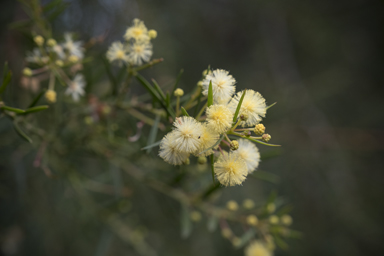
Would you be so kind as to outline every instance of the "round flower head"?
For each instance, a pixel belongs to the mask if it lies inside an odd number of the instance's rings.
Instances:
[[[260,161],[260,154],[258,148],[251,142],[245,139],[238,139],[239,147],[234,153],[239,155],[239,157],[243,159],[245,162],[247,166],[248,173],[250,173],[254,171],[258,166]]]
[[[144,26],[144,22],[138,19],[134,19],[133,21],[133,25],[127,29],[125,34],[124,37],[127,41],[133,39],[137,42],[147,42],[151,39],[150,38],[148,34],[148,31],[145,25]]]
[[[265,100],[260,93],[256,92],[253,90],[247,90],[240,109],[239,116],[243,115],[247,116],[247,120],[239,122],[242,127],[249,126],[253,126],[262,120],[262,117],[265,117],[266,111],[266,104]],[[232,99],[228,105],[233,113],[235,112],[238,104],[243,92],[238,92]]]
[[[220,134],[224,133],[225,132],[230,128],[231,128],[233,119],[233,114],[229,108],[227,106],[223,105],[211,105],[206,111],[207,117],[206,121],[207,120],[209,128]]]
[[[199,155],[199,153],[200,153],[209,148],[213,146],[219,139],[219,134],[214,131],[211,129],[206,125],[202,125],[202,132],[200,136],[200,146],[198,150],[195,153],[196,156],[207,156],[212,154],[213,152],[213,150],[212,149],[205,152]]]
[[[214,165],[214,171],[218,180],[222,185],[227,186],[232,186],[239,185],[245,180],[248,173],[246,164],[244,160],[240,158],[237,154],[231,153],[223,152],[224,155],[221,155],[218,161]]]
[[[203,128],[201,124],[194,119],[195,118],[190,117],[182,116],[184,117],[177,118],[173,125],[175,126],[174,134],[175,134],[174,140],[176,145],[176,150],[187,153],[192,153],[197,151],[201,147],[200,137],[203,132]]]
[[[236,82],[232,75],[229,75],[229,72],[221,69],[216,69],[212,73],[208,73],[203,81],[203,94],[208,96],[208,90],[210,82],[212,80],[212,85],[213,99],[215,104],[227,104],[230,99],[235,92],[235,84]]]
[[[271,251],[267,248],[266,244],[260,241],[254,241],[256,242],[252,242],[245,250],[245,255],[248,256],[271,256],[273,255]]]
[[[184,153],[177,150],[176,147],[176,142],[175,144],[176,137],[175,132],[171,132],[166,135],[162,140],[160,144],[160,147],[159,156],[166,162],[173,165],[180,165],[182,164],[188,159],[189,155],[188,153]]]
[[[68,51],[69,55],[73,55],[79,57],[77,58],[82,59],[84,55],[83,53],[84,49],[82,47],[82,43],[83,42],[79,41],[74,42],[70,33],[65,33],[64,36],[65,42],[63,43],[63,47]]]
[[[109,48],[106,54],[106,56],[110,63],[115,61],[119,64],[120,64],[121,66],[122,62],[127,62],[128,60],[128,56],[126,50],[126,49],[122,43],[120,42],[114,42]]]
[[[77,74],[74,78],[74,80],[69,84],[65,94],[70,95],[71,95],[74,101],[78,101],[80,96],[81,96],[85,94],[84,87],[85,87],[85,83],[83,75],[79,74]]]
[[[152,49],[152,45],[149,43],[135,43],[129,47],[129,54],[128,56],[129,62],[133,64],[134,65],[142,65],[144,61],[145,62],[148,62],[150,59],[153,53]]]

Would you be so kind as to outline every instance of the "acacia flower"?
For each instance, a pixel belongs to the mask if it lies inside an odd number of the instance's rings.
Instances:
[[[230,72],[220,69],[216,69],[212,73],[208,73],[203,81],[203,95],[208,95],[208,90],[210,82],[212,80],[212,85],[213,99],[215,104],[227,104],[230,99],[235,92],[235,86],[236,80],[228,73]]]
[[[134,19],[133,21],[133,25],[127,29],[125,34],[124,37],[127,41],[133,39],[137,42],[147,42],[151,39],[150,38],[148,34],[148,31],[145,25],[144,26],[144,22],[138,19]]]
[[[254,126],[263,119],[261,118],[266,116],[266,104],[265,100],[260,93],[256,92],[253,90],[247,90],[240,109],[239,116],[243,115],[248,117],[246,120],[240,122],[241,127],[250,126]],[[241,91],[236,94],[232,99],[228,105],[232,112],[235,112],[238,104],[243,92]]]
[[[128,54],[129,62],[132,63],[134,65],[142,65],[144,61],[145,62],[148,62],[150,59],[153,53],[152,49],[152,45],[149,43],[133,43],[133,44],[129,46],[129,56]]]
[[[193,118],[184,116],[176,119],[173,125],[175,126],[174,133],[175,135],[174,140],[176,145],[175,147],[177,151],[188,153],[192,153],[197,151],[201,147],[200,137],[203,133],[203,126]]]
[[[223,152],[218,161],[214,165],[214,171],[218,180],[222,185],[227,186],[232,186],[239,185],[245,180],[248,173],[246,164],[244,160],[240,158],[237,154],[232,153]]]
[[[84,57],[83,50],[84,52],[84,48],[82,46],[82,42],[80,41],[73,41],[72,36],[73,35],[69,33],[65,33],[64,36],[65,42],[62,44],[65,50],[66,49],[68,51],[69,55],[74,55],[81,59]]]
[[[239,148],[234,153],[239,155],[240,158],[244,160],[247,166],[248,173],[250,173],[254,171],[258,166],[260,161],[260,154],[258,148],[251,142],[245,139],[239,139],[238,142],[239,144]]]
[[[267,248],[266,244],[260,241],[253,241],[245,250],[245,255],[248,256],[271,256],[273,255],[271,251]]]
[[[83,96],[85,93],[84,89],[85,85],[85,83],[84,76],[80,74],[77,74],[74,78],[72,82],[68,86],[67,90],[66,90],[65,94],[70,95],[71,95],[74,101],[78,101],[80,96]]]
[[[221,134],[227,131],[232,125],[233,114],[229,108],[227,106],[223,105],[211,105],[206,111],[207,117],[206,121],[207,120],[209,128],[220,134]]]
[[[107,59],[111,62],[111,63],[115,61],[119,64],[123,63],[121,62],[126,62],[128,61],[128,57],[127,53],[126,48],[121,42],[114,42],[109,48],[106,54]]]
[[[188,159],[189,155],[188,153],[178,151],[176,148],[176,137],[175,132],[170,132],[163,138],[160,144],[160,147],[159,156],[166,162],[173,165],[180,165],[182,164]]]
[[[200,153],[209,148],[213,146],[219,139],[219,134],[214,131],[211,129],[205,124],[203,125],[202,126],[202,132],[200,136],[200,146],[198,150],[195,153],[196,156],[202,156],[204,157],[212,154],[213,152],[213,150],[212,149],[205,152],[199,155],[199,153]]]

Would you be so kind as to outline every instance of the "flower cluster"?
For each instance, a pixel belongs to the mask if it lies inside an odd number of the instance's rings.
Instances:
[[[257,139],[262,140],[265,142],[270,139],[270,135],[264,133],[266,128],[259,122],[265,117],[267,108],[265,100],[260,93],[250,90],[239,92],[234,96],[236,80],[226,71],[218,68],[217,70],[204,72],[205,76],[202,82],[202,94],[208,96],[211,87],[213,104],[206,108],[206,115],[202,122],[198,119],[189,116],[177,117],[173,124],[174,129],[161,140],[160,147],[159,156],[169,163],[175,165],[180,165],[189,161],[189,157],[191,154],[200,158],[204,157],[220,152],[214,165],[214,171],[217,179],[222,185],[227,186],[240,185],[246,178],[248,174],[256,170],[260,161],[260,154],[258,148],[250,141],[259,142]],[[234,140],[229,139],[228,135],[232,135],[240,137],[242,139]],[[257,135],[264,135],[261,137],[251,137],[251,130]],[[249,128],[236,129],[238,125]],[[221,148],[226,146],[229,148],[227,152]],[[234,114],[238,115],[234,121]]]
[[[84,49],[81,41],[74,41],[71,33],[65,33],[63,41],[59,43],[53,38],[46,39],[39,35],[34,37],[34,41],[37,46],[32,52],[28,52],[25,60],[30,67],[24,68],[23,73],[25,79],[24,84],[33,81],[38,82],[44,78],[43,73],[50,71],[51,75],[50,76],[49,86],[45,96],[48,102],[52,103],[56,102],[56,93],[54,89],[55,83],[55,78],[67,85],[66,94],[71,95],[74,101],[78,101],[80,97],[84,95],[85,81],[83,75],[78,72],[82,70],[82,63],[84,56]],[[65,69],[68,68],[73,78],[71,79],[63,69]],[[31,77],[35,76],[34,79]]]
[[[113,61],[119,65],[125,64],[136,65],[136,66],[141,65],[146,62],[149,62],[152,55],[153,54],[152,47],[150,40],[157,37],[157,32],[154,30],[148,30],[143,21],[136,19],[133,20],[133,25],[129,27],[126,31],[124,36],[125,42],[123,43],[118,41],[113,43],[109,48],[106,55],[107,59],[112,63]]]

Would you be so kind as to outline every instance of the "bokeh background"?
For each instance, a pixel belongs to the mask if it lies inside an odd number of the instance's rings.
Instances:
[[[193,88],[207,66],[229,70],[237,81],[237,90],[248,88],[259,91],[269,103],[278,102],[269,112],[264,122],[273,142],[284,146],[277,152],[265,147],[260,147],[261,152],[277,155],[262,162],[259,169],[280,176],[280,182],[276,184],[255,180],[245,182],[244,186],[230,189],[222,194],[223,202],[230,199],[259,198],[274,190],[293,206],[294,229],[304,233],[302,240],[289,240],[289,251],[278,250],[275,255],[383,255],[384,223],[384,121],[384,78],[383,1],[342,0],[306,1],[265,1],[195,0],[191,1],[119,0],[74,0],[53,25],[55,35],[60,35],[67,30],[77,32],[83,40],[104,35],[106,40],[92,50],[103,54],[111,42],[122,39],[123,32],[135,17],[142,19],[148,27],[158,30],[158,37],[154,42],[154,58],[163,57],[166,61],[145,73],[164,84],[174,80],[180,69],[185,69],[180,85],[186,92]],[[2,146],[5,136],[17,136],[2,125],[0,137],[0,224],[1,252],[6,255],[137,255],[135,251],[101,224],[92,219],[92,212],[85,212],[73,203],[64,182],[50,179],[32,166],[33,156],[24,158],[22,149],[15,144]],[[195,226],[192,236],[181,240],[177,205],[172,200],[153,192],[149,193],[143,186],[125,181],[132,185],[143,196],[132,198],[131,204],[137,214],[128,221],[142,223],[155,234],[152,242],[160,255],[243,255],[243,250],[237,250],[217,232],[209,234],[203,222]],[[20,33],[8,29],[8,24],[26,17],[16,0],[0,2],[0,62],[8,60],[17,78],[23,66],[22,58],[31,45]],[[19,95],[29,93],[15,84],[10,94],[16,103],[24,99]],[[93,162],[85,168],[97,168]],[[157,157],[154,152],[147,160]],[[156,168],[148,164],[145,168]]]

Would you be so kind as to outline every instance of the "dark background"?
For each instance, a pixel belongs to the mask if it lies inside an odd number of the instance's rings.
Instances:
[[[249,88],[259,91],[269,103],[278,102],[268,113],[264,123],[272,137],[272,142],[283,145],[279,157],[260,163],[260,169],[279,175],[282,181],[277,185],[271,186],[255,181],[233,190],[240,200],[260,190],[257,186],[263,186],[264,191],[275,189],[295,206],[292,214],[294,221],[293,228],[304,233],[303,239],[290,241],[289,251],[277,251],[276,255],[383,255],[384,201],[384,171],[383,164],[384,134],[383,111],[384,80],[383,29],[384,23],[383,2],[358,0],[342,1],[276,1],[222,1],[164,1],[101,0],[97,1],[68,1],[72,4],[54,24],[54,34],[59,35],[65,31],[76,31],[83,40],[106,34],[106,40],[97,50],[104,53],[111,42],[122,39],[122,35],[132,19],[138,17],[149,27],[157,30],[158,38],[154,40],[154,58],[163,57],[165,61],[147,73],[163,83],[173,80],[181,67],[185,71],[180,84],[185,91],[191,91],[207,66],[229,70],[237,81],[237,90]],[[82,218],[57,219],[49,214],[50,207],[58,207],[56,201],[40,205],[38,183],[24,187],[19,184],[29,183],[28,164],[16,162],[14,154],[1,151],[1,196],[5,203],[0,206],[2,219],[0,231],[3,237],[12,232],[23,238],[21,255],[103,255],[92,248],[103,242],[107,232],[95,225],[81,226]],[[242,255],[244,251],[235,249],[217,234],[203,240],[199,234],[208,232],[202,224],[188,240],[179,239],[179,223],[170,217],[160,224],[149,222],[148,228],[153,228],[168,238],[160,247],[165,255]],[[24,52],[29,49],[20,34],[7,30],[7,24],[26,17],[16,1],[0,1],[1,24],[0,61],[8,60],[16,74],[21,71]],[[111,237],[113,241],[109,252],[124,255],[136,255],[116,249],[119,240]],[[47,254],[43,243],[47,242],[66,248]],[[38,181],[54,189],[57,185],[41,176]],[[16,170],[20,163],[28,174],[20,176]],[[33,195],[34,203],[23,199],[24,193]],[[15,88],[13,94],[26,93],[21,89]],[[30,220],[29,211],[35,212],[34,218]],[[91,234],[82,236],[83,231]]]

